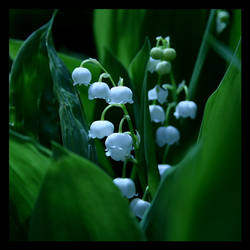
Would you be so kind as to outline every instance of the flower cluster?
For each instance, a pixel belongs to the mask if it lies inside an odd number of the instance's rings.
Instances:
[[[180,138],[180,134],[179,130],[168,122],[171,109],[176,108],[173,114],[176,119],[184,118],[188,118],[195,119],[197,110],[197,106],[195,102],[189,100],[188,93],[188,88],[185,84],[185,81],[182,81],[177,88],[174,78],[171,63],[176,57],[176,53],[175,49],[170,47],[170,37],[163,38],[159,35],[156,39],[156,46],[152,48],[150,52],[150,56],[148,64],[148,71],[152,73],[156,72],[158,76],[158,80],[156,85],[148,91],[148,100],[152,102],[149,106],[151,121],[160,124],[156,131],[156,142],[159,147],[167,146],[166,151],[169,146],[179,142]],[[161,83],[161,81],[163,74],[169,74],[170,78],[171,84],[167,83]],[[185,90],[186,99],[179,102],[179,95],[182,90]],[[172,95],[172,102],[168,103],[169,91]],[[163,169],[161,164],[159,170],[162,176]],[[166,157],[165,153],[163,157]]]
[[[176,57],[176,52],[174,48],[170,48],[170,38],[169,36],[164,39],[160,36],[159,36],[157,37],[156,38],[157,42],[155,47],[152,48],[150,52],[150,57],[148,66],[148,70],[152,73],[156,71],[158,75],[170,74],[172,68],[171,61],[175,59]],[[159,44],[162,43],[162,45]]]
[[[130,88],[123,86],[123,80],[120,76],[119,82],[116,84],[111,76],[97,60],[90,58],[81,63],[80,67],[75,68],[72,73],[73,85],[75,86],[83,85],[88,87],[88,100],[100,99],[104,99],[108,105],[104,109],[101,116],[101,119],[95,121],[90,125],[89,134],[88,133],[90,139],[101,139],[105,138],[106,156],[111,158],[115,161],[123,161],[123,172],[122,177],[115,178],[113,182],[118,188],[123,196],[132,200],[130,204],[131,209],[137,217],[142,218],[144,213],[150,205],[150,203],[139,198],[133,198],[137,196],[135,182],[130,178],[126,178],[126,165],[128,161],[137,162],[131,152],[139,147],[140,138],[138,132],[135,133],[132,123],[125,104],[133,104],[133,94]],[[122,109],[124,113],[124,115],[119,124],[119,131],[115,132],[115,127],[113,123],[105,119],[105,114],[111,107],[118,107]],[[99,77],[98,81],[91,83],[92,76],[90,71],[82,65],[88,62],[92,62],[100,66],[104,71]],[[127,120],[130,131],[123,132],[122,129],[123,122]],[[106,81],[104,82],[103,78],[109,78],[113,85],[111,89]]]

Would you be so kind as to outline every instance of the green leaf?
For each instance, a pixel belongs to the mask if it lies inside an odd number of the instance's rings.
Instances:
[[[48,30],[46,43],[49,59],[49,63],[51,75],[53,80],[54,88],[54,92],[56,96],[59,103],[59,111],[61,130],[63,145],[68,149],[82,156],[92,160],[96,161],[95,148],[93,142],[89,141],[88,134],[88,124],[78,96],[77,95],[77,89],[74,89],[72,80],[71,75],[62,61],[57,55],[56,51],[52,43],[51,30],[53,22],[53,18],[52,16]]]
[[[79,88],[80,96],[83,108],[84,108],[86,115],[88,121],[91,122],[93,121],[94,117],[95,102],[92,101],[88,99],[88,90],[89,89],[84,86],[80,87]],[[57,54],[59,58],[63,61],[69,72],[73,72],[74,68],[79,67],[79,66],[83,60],[87,58],[87,57],[80,59],[73,56],[67,55],[68,54],[58,52]],[[20,48],[24,42],[25,41],[13,39],[9,39],[9,52],[10,58],[14,61]],[[94,82],[98,80],[100,73],[100,68],[93,64],[86,64],[85,67],[89,69],[91,71],[92,77],[92,82]]]
[[[40,189],[40,187],[50,162],[51,152],[47,149],[43,147],[31,138],[12,131],[10,129],[9,148],[9,215],[10,225],[9,232],[11,241],[20,240],[27,240],[29,220],[31,214]]]
[[[134,111],[137,115],[139,111],[141,107],[140,108],[141,103],[140,103],[142,91],[141,90],[142,88],[145,75],[145,69],[146,69],[149,58],[150,48],[150,43],[148,38],[146,38],[144,43],[142,47],[138,52],[131,62],[128,68],[129,75],[131,79],[131,86],[133,91],[134,97]],[[137,120],[136,118],[137,125],[139,125],[139,116],[136,116]]]
[[[202,67],[206,58],[207,52],[208,52],[208,48],[207,39],[209,35],[212,30],[215,19],[216,11],[217,10],[213,9],[210,11],[209,20],[208,18],[206,29],[205,29],[198,55],[196,61],[193,71],[190,81],[189,86],[189,93],[190,99],[193,99],[195,97],[196,93],[197,86]]]
[[[149,57],[150,48],[150,44],[148,38],[146,38],[143,46],[137,53],[130,64],[128,70],[131,81],[131,88],[133,92],[133,97],[134,103],[133,108],[134,118],[136,126],[141,138],[140,146],[138,152],[139,159],[138,160],[137,170],[136,170],[142,187],[142,191],[144,192],[147,184],[147,167],[144,167],[147,165],[145,157],[144,146],[144,113],[143,94],[142,90],[146,72],[146,69]]]
[[[39,140],[44,146],[50,146],[50,141],[52,140],[60,142],[60,128],[58,124],[59,119],[58,114],[58,104],[53,93],[53,83],[49,69],[49,62],[45,42],[45,37],[48,27],[48,23],[34,32],[27,38],[18,51],[15,59],[13,62],[10,74],[10,88],[9,96],[10,108],[15,110],[13,120],[15,123],[13,124],[14,130],[18,131],[31,136]]]
[[[69,152],[50,165],[35,206],[30,225],[29,240],[34,241],[132,241],[136,241],[145,239],[137,223],[135,218],[130,211],[127,199],[122,196],[119,189],[113,184],[112,179],[93,163],[73,153]]]
[[[108,9],[102,10],[98,9],[94,11],[94,24],[93,24],[95,39],[98,55],[101,61],[102,61],[105,56],[105,49],[109,49],[112,54],[119,59],[124,66],[127,67],[137,52],[141,45],[141,43],[144,39],[144,37],[140,36],[141,30],[138,28],[143,24],[144,16],[147,10],[143,10],[115,9]]]
[[[241,67],[241,65],[240,58],[235,57],[233,51],[227,46],[221,42],[211,35],[209,35],[207,40],[211,47],[224,59],[230,64],[231,62],[234,63],[235,67],[238,67],[239,70]]]
[[[241,9],[233,9],[232,11],[232,15],[229,20],[230,23],[232,24],[231,27],[229,25],[230,30],[229,45],[232,51],[234,51],[236,48],[238,44],[238,42],[241,36],[242,27],[241,24],[242,16],[241,11],[242,13]]]
[[[155,138],[155,134],[153,133],[153,129],[152,122],[150,116],[149,106],[148,95],[148,90],[149,90],[147,82],[147,69],[145,69],[145,77],[143,83],[141,99],[142,103],[141,108],[142,106],[143,111],[140,112],[143,114],[143,137],[142,144],[144,147],[144,151],[147,169],[148,181],[149,191],[151,195],[153,198],[158,188],[158,185],[160,181],[160,177],[158,169],[157,159],[156,157]],[[141,125],[140,128],[142,128]],[[141,131],[138,132],[141,133]]]
[[[241,72],[231,63],[216,91],[209,98],[206,105],[198,142],[190,150],[186,156],[181,162],[165,173],[162,180],[157,193],[150,209],[142,222],[142,226],[149,240],[188,241],[237,241],[241,240]],[[234,55],[238,57],[240,53],[240,44]]]
[[[13,39],[9,39],[9,58],[10,56],[11,60],[15,60],[15,58],[18,52],[24,41],[22,40]]]
[[[139,158],[138,162],[137,170],[141,183],[143,189],[145,190],[145,178],[148,178],[147,182],[149,186],[149,191],[152,197],[153,197],[157,189],[159,181],[159,174],[157,166],[156,155],[155,142],[151,120],[149,111],[148,94],[149,87],[148,86],[147,64],[149,59],[150,49],[150,43],[147,37],[143,46],[137,54],[131,63],[129,67],[129,71],[132,81],[132,86],[135,97],[135,105],[134,109],[136,122],[139,133],[141,135],[141,139],[139,151]]]

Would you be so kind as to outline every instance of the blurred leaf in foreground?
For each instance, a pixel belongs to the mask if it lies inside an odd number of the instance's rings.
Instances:
[[[143,234],[130,210],[126,198],[122,197],[120,191],[113,183],[111,178],[92,162],[82,158],[73,153],[64,151],[64,155],[60,157],[50,165],[32,216],[29,236],[29,240],[34,241],[110,241],[136,241],[145,240]]]

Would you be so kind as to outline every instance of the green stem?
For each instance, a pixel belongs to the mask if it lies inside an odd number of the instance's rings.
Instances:
[[[122,133],[122,128],[124,121],[128,119],[128,118],[125,114],[124,116],[121,120],[119,124],[118,132],[121,133]]]
[[[127,160],[125,160],[123,164],[122,174],[122,178],[126,178],[126,170]]]
[[[173,99],[176,103],[177,101],[177,87],[176,82],[174,78],[173,71],[170,72],[170,77],[171,83],[173,88],[172,89],[172,93]]]
[[[112,107],[118,107],[122,108],[120,104],[111,104],[107,106],[106,106],[101,115],[101,120],[105,120],[105,115],[108,110]]]
[[[83,67],[84,64],[90,62],[91,62],[99,66],[105,73],[109,75],[109,79],[110,79],[114,87],[116,87],[116,85],[112,77],[103,66],[100,62],[95,59],[91,58],[90,58],[88,59],[87,59],[81,62],[80,67]]]
[[[167,155],[170,147],[170,146],[171,145],[167,144],[164,151],[162,162],[164,165],[166,162]]]
[[[137,167],[135,162],[132,167],[132,169],[130,177],[132,180],[135,180],[136,175],[137,171]]]
[[[185,85],[183,86],[177,90],[177,95],[179,95],[182,90],[184,90],[186,98],[186,100],[189,100],[189,96],[188,87]]]
[[[142,198],[142,200],[146,200],[146,198],[148,194],[149,190],[149,186],[146,186],[146,188]]]
[[[135,133],[133,127],[133,125],[128,112],[126,106],[123,104],[121,104],[120,107],[122,108],[127,120],[130,132],[131,132],[134,145],[135,147],[136,143],[135,138]]]
[[[160,85],[160,80],[161,82],[162,75],[158,75],[158,77],[157,84],[155,85]]]
[[[109,78],[110,80],[110,75],[107,73],[106,72],[102,73],[99,77],[98,82],[102,82],[102,79],[105,78]]]
[[[167,108],[165,118],[166,116],[165,125],[166,126],[168,126],[168,120],[170,111],[174,106],[175,108],[176,102],[173,102],[169,104]]]

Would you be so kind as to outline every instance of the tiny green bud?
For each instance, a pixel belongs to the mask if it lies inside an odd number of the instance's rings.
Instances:
[[[156,72],[160,75],[166,74],[170,73],[171,69],[171,63],[167,61],[162,61],[158,63],[156,67]]]
[[[153,47],[150,52],[150,56],[154,59],[161,59],[163,55],[163,50],[161,48],[157,47]]]
[[[170,61],[175,59],[176,57],[176,52],[174,48],[167,48],[163,50],[163,59],[167,61]]]

